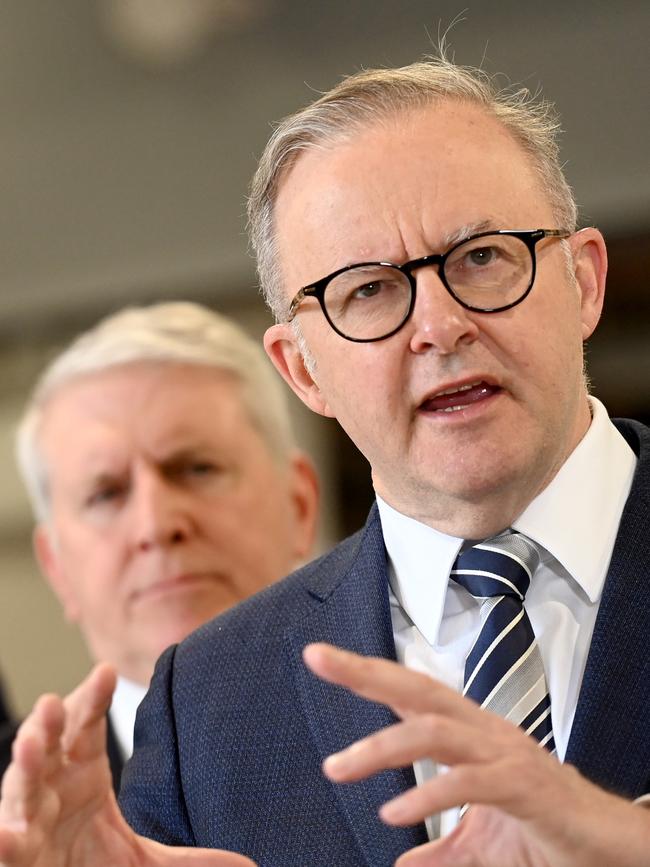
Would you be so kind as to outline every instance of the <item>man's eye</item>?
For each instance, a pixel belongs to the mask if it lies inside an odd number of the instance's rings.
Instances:
[[[178,464],[177,466],[170,468],[170,475],[178,478],[197,479],[209,478],[219,472],[219,466],[211,460],[193,460]]]
[[[477,248],[468,252],[467,257],[470,264],[480,266],[484,266],[492,263],[496,259],[498,258],[498,250],[494,247],[488,246]]]
[[[86,501],[86,505],[90,507],[105,505],[117,500],[123,491],[118,486],[113,486],[99,489],[90,494]]]
[[[200,476],[209,474],[216,471],[215,465],[209,462],[203,461],[198,461],[190,464],[188,470],[191,474]]]
[[[382,283],[375,281],[366,283],[356,288],[353,294],[355,298],[362,298],[360,299],[376,297],[382,290]]]

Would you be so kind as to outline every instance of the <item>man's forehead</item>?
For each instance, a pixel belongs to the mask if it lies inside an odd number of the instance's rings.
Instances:
[[[74,374],[52,387],[47,395],[41,402],[41,412],[43,419],[60,411],[92,414],[110,410],[113,406],[118,410],[125,409],[131,414],[133,407],[125,406],[123,396],[128,393],[155,398],[160,396],[163,391],[176,391],[180,397],[191,398],[194,392],[208,388],[216,392],[238,393],[239,381],[233,372],[213,365],[179,359],[150,359],[145,358],[121,363],[115,363],[100,369],[91,369]],[[136,407],[140,413],[147,409],[147,402]],[[160,403],[166,403],[161,397]]]
[[[447,101],[365,126],[331,146],[302,153],[284,179],[277,198],[276,223],[281,268],[293,290],[352,262],[380,259],[403,260],[438,250],[472,232],[492,228],[531,228],[513,224],[535,214],[547,204],[531,160],[511,133],[497,120],[478,106]],[[409,237],[420,246],[409,250]]]
[[[278,200],[287,181],[299,165],[311,161],[318,161],[320,170],[327,169],[327,157],[346,152],[352,153],[358,164],[361,175],[366,174],[371,167],[368,163],[368,143],[378,136],[385,136],[388,142],[394,139],[397,151],[408,144],[409,137],[415,137],[423,133],[430,137],[432,132],[438,138],[436,151],[431,151],[431,159],[437,161],[446,154],[453,155],[462,144],[470,145],[478,138],[482,141],[493,141],[496,147],[520,147],[512,131],[486,107],[471,101],[452,98],[439,98],[426,104],[407,107],[402,110],[383,111],[373,120],[364,120],[351,123],[349,127],[326,136],[321,140],[300,149],[280,176],[278,187]],[[393,153],[386,148],[386,159],[392,158]],[[408,151],[402,154],[404,160],[410,160],[410,155]],[[472,138],[468,139],[468,130],[472,131]],[[449,142],[445,148],[440,147],[443,142]],[[527,157],[522,149],[522,156]]]
[[[103,443],[107,446],[121,436],[145,437],[148,442],[167,442],[180,449],[185,442],[209,442],[218,438],[227,422],[238,427],[249,423],[238,379],[230,372],[206,365],[139,362],[88,373],[72,378],[55,389],[43,403],[38,434],[42,446],[65,437],[71,448]]]

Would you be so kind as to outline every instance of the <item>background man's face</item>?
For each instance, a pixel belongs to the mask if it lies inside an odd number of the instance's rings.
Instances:
[[[79,623],[94,658],[111,661],[123,675],[146,684],[158,654],[208,619],[286,574],[312,544],[316,493],[312,470],[304,458],[295,457],[283,468],[273,458],[242,407],[237,383],[227,375],[200,365],[134,364],[83,377],[63,387],[48,403],[40,439],[48,473],[51,495],[51,525],[36,532],[37,553],[70,619]]]
[[[400,510],[464,537],[481,530],[473,517],[496,492],[513,491],[509,507],[516,513],[546,484],[587,428],[589,416],[582,376],[582,341],[595,327],[601,304],[595,288],[600,238],[595,232],[573,242],[579,281],[570,278],[559,241],[543,241],[538,247],[538,276],[531,295],[519,306],[492,316],[464,310],[445,290],[434,267],[417,271],[418,297],[413,316],[398,334],[377,343],[352,344],[330,330],[314,298],[305,301],[297,318],[317,364],[312,382],[296,360],[295,339],[289,326],[276,326],[267,332],[266,348],[286,379],[313,410],[335,416],[370,462],[377,491]],[[444,103],[369,128],[336,145],[303,153],[282,183],[275,211],[280,260],[288,299],[298,288],[348,264],[366,261],[404,261],[447,249],[453,241],[486,229],[556,228],[552,211],[521,148],[498,123],[473,106]],[[454,400],[439,394],[475,383],[487,384],[486,397],[459,411],[442,411]]]

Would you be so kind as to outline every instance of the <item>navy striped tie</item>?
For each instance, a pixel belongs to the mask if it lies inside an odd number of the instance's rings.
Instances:
[[[463,694],[478,702],[481,706],[510,720],[536,739],[551,752],[555,751],[550,710],[550,700],[540,652],[531,624],[523,604],[530,582],[539,562],[539,553],[533,543],[520,533],[507,532],[461,552],[451,571],[451,577],[481,603],[481,629],[465,663]]]

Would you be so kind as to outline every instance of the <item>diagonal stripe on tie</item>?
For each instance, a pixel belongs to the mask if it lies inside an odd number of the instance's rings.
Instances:
[[[494,686],[510,669],[513,659],[521,657],[534,640],[532,629],[524,621],[524,612],[522,606],[510,597],[500,597],[490,612],[466,661],[466,678],[464,691],[481,704]],[[484,667],[489,658],[489,666]]]
[[[463,693],[488,709],[510,720],[552,751],[555,747],[553,739],[549,696],[541,656],[530,621],[524,607],[525,596],[539,561],[539,554],[533,543],[521,534],[508,532],[467,549],[459,555],[451,571],[451,577],[475,597],[481,606],[481,629],[466,659]]]

